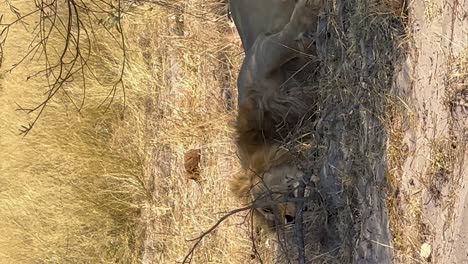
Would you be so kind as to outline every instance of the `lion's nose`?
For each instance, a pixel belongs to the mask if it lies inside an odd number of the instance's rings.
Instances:
[[[285,220],[286,224],[290,224],[294,223],[295,217],[290,215],[285,215],[284,218],[285,216]]]

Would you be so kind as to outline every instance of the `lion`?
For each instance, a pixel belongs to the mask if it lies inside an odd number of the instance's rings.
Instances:
[[[293,79],[296,70],[309,65],[306,55],[314,52],[312,31],[316,31],[319,13],[323,5],[322,0],[230,0],[230,9],[244,48],[245,56],[238,78],[238,98],[239,106],[236,126],[237,138],[236,142],[243,171],[233,179],[231,186],[232,191],[238,196],[252,200],[255,210],[268,224],[289,223],[294,222],[296,209],[293,199],[295,195],[295,189],[304,176],[294,163],[293,156],[279,144],[293,129],[300,120],[310,115],[311,99],[306,93],[301,93]]]

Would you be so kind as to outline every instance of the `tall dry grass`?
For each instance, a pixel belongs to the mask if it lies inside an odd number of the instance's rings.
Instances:
[[[44,98],[47,83],[45,78],[27,78],[44,67],[44,57],[34,60],[28,60],[10,73],[5,71],[24,56],[32,36],[30,27],[26,24],[12,28],[5,49],[0,96],[2,114],[0,118],[1,126],[0,180],[3,184],[0,196],[0,263],[108,263],[112,262],[137,263],[140,256],[141,240],[137,232],[140,204],[145,195],[142,157],[144,144],[143,135],[137,134],[142,125],[136,103],[130,104],[124,120],[120,118],[119,99],[106,113],[96,107],[106,95],[108,87],[92,80],[88,82],[89,91],[83,110],[78,114],[66,93],[59,93],[50,103],[34,129],[25,137],[19,136],[19,127],[31,121],[35,117],[16,110],[19,105],[26,107],[34,106]],[[104,69],[96,72],[100,78],[109,78],[117,73],[111,59],[101,59],[97,53],[90,67]],[[77,100],[80,96],[79,82],[67,83],[65,88],[71,98]],[[118,56],[112,42],[101,42],[101,49],[111,56]],[[32,2],[14,1],[14,5],[26,14],[32,7]],[[51,36],[51,49],[59,47],[60,38],[56,33]],[[2,5],[2,12],[6,15],[4,22],[16,18]],[[132,89],[130,95],[134,97],[147,92],[143,89]],[[24,21],[32,26],[39,17],[32,17]]]
[[[68,93],[59,93],[50,103],[34,128],[26,137],[19,136],[19,127],[30,122],[33,116],[16,111],[17,105],[34,106],[43,99],[46,79],[26,77],[43,68],[43,58],[27,61],[11,72],[4,71],[26,53],[25,48],[31,39],[30,28],[21,26],[13,28],[9,35],[0,82],[0,149],[0,263],[173,263],[181,261],[192,245],[187,239],[194,238],[217,221],[222,214],[238,206],[228,193],[227,182],[230,176],[238,171],[230,126],[235,106],[234,78],[240,59],[239,45],[226,18],[222,16],[223,5],[215,1],[176,2],[166,7],[148,4],[135,6],[132,13],[125,16],[122,22],[127,39],[127,53],[128,63],[124,77],[126,88],[126,105],[123,113],[123,93],[119,90],[108,111],[98,107],[106,97],[111,83],[119,75],[121,51],[103,29],[96,29],[96,47],[98,51],[89,62],[100,82],[87,77],[87,94],[83,110],[78,114],[69,97],[78,102],[82,95],[82,87],[79,81],[69,82],[65,87]],[[241,215],[231,218],[215,232],[206,238],[196,252],[193,263],[250,263],[252,249],[248,230],[238,229],[244,219]],[[183,154],[191,148],[200,148],[202,153],[201,180],[197,182],[186,180],[183,165]],[[12,1],[23,12],[30,10],[32,3],[25,1]],[[6,6],[2,4],[0,11],[5,14],[4,21],[15,19]],[[54,35],[53,45],[60,45],[60,38]],[[31,16],[28,21],[31,26],[37,17]]]

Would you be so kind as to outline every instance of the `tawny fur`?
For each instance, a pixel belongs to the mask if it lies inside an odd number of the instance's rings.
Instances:
[[[253,185],[260,181],[263,173],[277,166],[290,162],[292,158],[286,150],[282,149],[277,145],[266,145],[260,146],[249,156],[249,158],[247,166],[243,168],[242,172],[235,176],[231,183],[231,191],[239,197],[247,198]]]
[[[288,135],[302,120],[306,120],[312,116],[312,112],[313,106],[309,103],[313,101],[310,94],[296,91],[293,87],[289,95],[284,95],[279,92],[277,94],[268,96],[262,95],[260,91],[251,91],[248,99],[240,105],[236,123],[237,141],[236,141],[241,161],[241,165],[245,168],[254,153],[269,146],[276,145],[284,141]]]
[[[295,216],[295,205],[287,202],[276,202],[278,195],[270,193],[258,192],[264,185],[268,188],[275,188],[269,180],[263,179],[264,173],[268,172],[278,179],[286,176],[278,173],[277,168],[281,166],[291,166],[292,157],[286,150],[281,148],[277,145],[264,145],[256,149],[249,158],[248,163],[241,173],[235,176],[230,185],[232,192],[237,196],[246,202],[252,202],[257,209],[252,211],[256,224],[263,227],[268,230],[273,231],[275,223],[284,221],[286,215]],[[274,213],[268,215],[271,217],[266,217],[266,215],[261,213],[262,207],[266,206],[260,197],[267,197],[268,203],[275,203],[266,207],[271,208]],[[257,191],[253,191],[255,186]],[[278,217],[275,221],[274,217]]]

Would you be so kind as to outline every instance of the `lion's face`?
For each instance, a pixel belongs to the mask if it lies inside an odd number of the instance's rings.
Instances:
[[[231,185],[232,189],[238,196],[249,197],[255,209],[266,222],[270,226],[281,224],[285,224],[294,222],[296,211],[296,207],[293,200],[297,195],[297,188],[303,177],[303,173],[293,164],[288,152],[277,147],[262,148],[255,152],[251,157],[248,163],[250,167],[235,178]]]
[[[293,164],[283,164],[272,168],[264,172],[263,175],[253,176],[252,186],[250,192],[251,198],[256,209],[265,219],[268,223],[273,225],[278,224],[285,224],[294,222],[296,211],[295,205],[293,200],[297,194],[296,190],[303,175]]]

